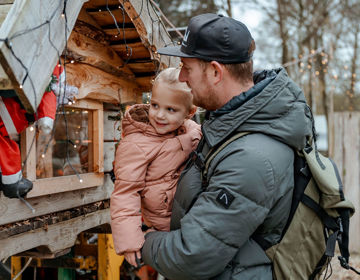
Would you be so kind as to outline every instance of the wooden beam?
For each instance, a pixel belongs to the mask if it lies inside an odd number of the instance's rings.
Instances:
[[[105,46],[101,44],[96,41],[76,32],[72,32],[72,33],[68,41],[68,56],[72,56],[83,63],[89,64],[115,76],[122,77],[128,80],[134,80],[135,76],[128,66],[126,66],[123,60],[119,56],[111,47]]]
[[[36,178],[36,145],[35,143],[36,131],[34,126],[31,126],[27,128],[20,134],[20,140],[21,144],[20,146],[21,152],[22,162],[25,162],[25,166],[23,169],[23,176],[33,182]]]
[[[110,36],[109,37],[110,41],[116,41],[123,40],[125,36],[126,41],[127,40],[130,40],[139,38],[139,35],[136,29],[134,28],[120,28],[120,33],[119,35],[119,30],[116,28],[106,28],[108,29],[103,29],[106,34]]]
[[[108,3],[109,6],[112,6],[119,5],[119,1],[117,0],[106,0],[108,1],[104,0],[92,0],[90,1],[89,1],[84,4],[84,8],[88,8],[93,9],[100,7],[103,7]]]
[[[11,81],[22,103],[28,112],[34,112],[39,104],[45,89],[48,84],[49,78],[58,59],[58,53],[61,53],[65,45],[65,28],[64,17],[61,16],[63,11],[63,2],[55,1],[29,0],[15,1],[0,29],[0,38],[8,40],[0,42],[0,63]],[[67,36],[69,36],[81,7],[85,0],[68,1],[66,6],[67,24]],[[51,32],[49,36],[49,27]]]
[[[103,146],[104,140],[103,142],[104,137],[103,120],[103,110],[97,110],[93,112],[93,137],[94,157],[93,168],[94,172],[103,172],[104,170],[104,159]]]
[[[81,183],[77,175],[73,175],[40,179],[33,182],[33,189],[27,194],[27,198],[31,198],[36,197],[62,192],[71,191],[93,187],[103,185],[104,181],[104,174],[100,173],[86,173],[82,174],[79,174],[79,176],[82,181]]]
[[[50,195],[30,198],[26,200],[35,208],[36,212],[32,213],[23,202],[17,199],[10,199],[3,196],[0,197],[0,225],[3,225],[51,213],[56,212],[99,201],[109,199],[113,189],[113,184],[109,177],[110,176],[105,176],[105,182],[102,186],[73,190],[74,191],[55,193]]]
[[[110,210],[108,208],[103,210],[98,211],[88,214],[69,220],[48,226],[46,229],[41,228],[21,234],[15,235],[5,239],[0,240],[0,260],[14,255],[40,246],[44,246],[48,248],[50,252],[56,252],[73,246],[79,233],[91,228],[104,224],[110,223]]]
[[[86,2],[80,11],[78,16],[77,21],[81,21],[86,23],[91,26],[98,29],[99,30],[101,30],[101,26],[95,21],[93,17],[91,17],[86,11],[86,7],[85,9]],[[87,3],[89,3],[88,1]]]
[[[152,85],[151,80],[154,79],[154,76],[149,76],[145,77],[141,77],[137,78],[136,79],[137,84],[141,87],[142,91],[151,91]]]
[[[111,46],[119,55],[125,59],[126,58],[130,57],[130,59],[150,59],[151,56],[148,49],[144,46],[142,42],[135,42],[137,43],[120,44],[112,44]]]
[[[91,11],[87,8],[87,13],[92,16],[97,23],[101,26],[115,25],[115,22],[109,11],[105,9],[100,9],[96,11]],[[114,16],[117,23],[124,24],[132,23],[131,19],[129,17],[125,12],[124,16],[121,8],[115,10],[111,10],[112,15]]]
[[[144,45],[150,52],[151,59],[157,60],[161,62],[160,65],[162,65],[162,63],[168,67],[171,66],[175,66],[179,64],[180,59],[176,57],[172,57],[164,56],[160,57],[156,52],[156,50],[162,47],[173,44],[171,38],[158,16],[155,12],[151,5],[143,5],[143,2],[138,0],[118,0],[123,6],[126,12],[132,20],[134,25],[137,30],[142,41]],[[159,21],[154,22],[154,19],[159,19]]]
[[[102,45],[109,45],[110,40],[110,36],[108,35],[100,29],[98,29],[95,27],[83,21],[79,20],[78,19],[73,29],[73,31],[77,32],[96,41],[97,42]]]
[[[135,73],[145,73],[154,72],[157,70],[158,66],[158,62],[156,61],[152,61],[148,62],[143,62],[129,63],[127,64],[130,69]]]
[[[137,95],[141,92],[138,86],[135,82],[129,81],[123,78],[114,76],[102,71],[95,67],[80,63],[76,63],[72,64],[68,64],[66,68],[67,72],[67,83],[78,87],[79,91],[78,99],[87,98],[94,99],[100,101],[112,103],[120,103],[131,102],[135,100]]]

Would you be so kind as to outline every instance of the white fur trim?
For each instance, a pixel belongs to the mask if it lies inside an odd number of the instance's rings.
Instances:
[[[6,175],[2,174],[2,178],[1,179],[3,184],[13,184],[21,180],[22,178],[22,174],[21,170],[16,173],[11,175]]]
[[[51,131],[53,127],[54,121],[52,118],[48,117],[42,117],[44,118],[40,118],[37,123],[39,128],[43,133],[44,134],[49,134]]]

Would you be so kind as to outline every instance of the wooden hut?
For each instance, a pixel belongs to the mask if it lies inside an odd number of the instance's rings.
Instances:
[[[75,101],[58,111],[53,135],[47,136],[39,134],[33,125],[21,134],[20,145],[24,164],[23,174],[34,183],[33,189],[25,199],[35,210],[34,214],[25,203],[18,199],[9,199],[0,194],[0,260],[16,255],[44,257],[54,257],[64,254],[74,245],[79,233],[91,230],[95,232],[106,232],[110,221],[109,208],[109,198],[114,186],[107,173],[112,169],[115,147],[120,137],[121,108],[129,104],[141,103],[144,95],[151,90],[151,80],[159,69],[172,65],[177,65],[179,61],[175,58],[162,58],[155,52],[159,48],[172,43],[153,3],[146,0],[79,0],[73,1],[9,0],[0,2],[0,84],[0,93],[5,90],[15,90],[27,112],[34,112],[49,82],[53,69],[60,59],[66,70],[66,84],[79,88]]]

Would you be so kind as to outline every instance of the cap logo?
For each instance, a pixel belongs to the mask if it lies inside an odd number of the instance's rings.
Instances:
[[[190,30],[186,30],[186,32],[183,39],[182,44],[182,45],[186,47],[187,45],[187,40],[190,33]]]

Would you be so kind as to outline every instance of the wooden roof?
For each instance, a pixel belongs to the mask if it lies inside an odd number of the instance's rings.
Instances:
[[[32,111],[36,108],[47,85],[52,71],[58,60],[60,53],[66,64],[68,84],[74,85],[79,88],[79,98],[92,98],[103,101],[117,103],[135,102],[141,100],[141,93],[151,89],[151,80],[160,68],[178,64],[178,58],[161,57],[156,53],[157,49],[166,45],[172,44],[171,39],[149,0],[89,0],[67,1],[66,12],[67,29],[65,31],[63,1],[47,1],[35,0],[13,1],[8,0],[0,2],[0,20],[4,20],[0,30],[0,89],[14,88],[28,111]],[[66,45],[65,35],[69,38]]]

